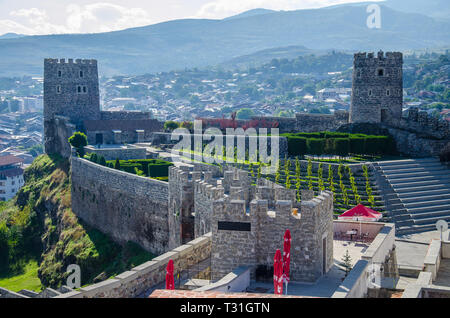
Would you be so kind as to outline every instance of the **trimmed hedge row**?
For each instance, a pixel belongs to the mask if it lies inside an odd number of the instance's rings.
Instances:
[[[163,160],[155,159],[137,159],[135,160],[119,160],[120,170],[130,173],[135,174],[140,174],[144,175],[148,177],[156,178],[163,177],[168,177],[168,168],[174,164]],[[115,161],[108,161],[108,165],[114,167]]]
[[[389,136],[379,136],[359,134],[324,132],[308,133],[286,134],[281,135],[287,137],[288,143],[288,151],[290,156],[317,155],[336,155],[345,157],[351,154],[358,155],[391,155],[396,153],[394,140]]]

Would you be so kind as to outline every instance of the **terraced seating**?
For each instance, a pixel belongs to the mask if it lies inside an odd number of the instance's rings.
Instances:
[[[421,232],[435,229],[435,223],[439,220],[443,219],[450,223],[450,169],[440,163],[438,159],[432,158],[426,159],[415,159],[379,162],[374,166],[378,171],[387,181],[391,188],[391,193],[387,193],[387,207],[393,218],[396,224],[396,230],[398,234],[404,234]]]

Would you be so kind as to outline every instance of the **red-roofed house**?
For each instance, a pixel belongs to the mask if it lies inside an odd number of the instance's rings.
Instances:
[[[12,155],[8,155],[6,156],[0,156],[0,201],[5,201],[9,200],[15,196],[19,189],[23,186],[24,182],[23,174],[24,170],[22,168],[23,163],[23,159]]]

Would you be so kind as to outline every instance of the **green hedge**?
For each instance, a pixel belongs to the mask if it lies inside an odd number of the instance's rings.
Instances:
[[[137,159],[133,160],[119,160],[120,166],[120,170],[130,173],[134,174],[138,174],[139,172],[143,175],[154,178],[161,177],[168,177],[168,171],[169,167],[173,165],[172,163],[162,160],[156,159]],[[108,161],[108,164],[114,164],[115,161]]]
[[[287,137],[288,143],[288,151],[290,156],[317,155],[336,155],[344,157],[351,154],[358,155],[391,155],[396,153],[395,144],[391,136],[380,136],[332,132],[316,132],[314,133],[294,133],[282,134],[281,136]]]

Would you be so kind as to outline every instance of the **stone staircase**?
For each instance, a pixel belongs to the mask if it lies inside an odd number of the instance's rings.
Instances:
[[[440,163],[438,159],[432,158],[426,159],[414,159],[378,162],[374,167],[385,182],[381,182],[386,203],[386,207],[390,214],[391,221],[395,222],[397,234],[407,234],[433,230],[436,229],[435,225],[437,221],[443,219],[450,223],[450,169]]]

